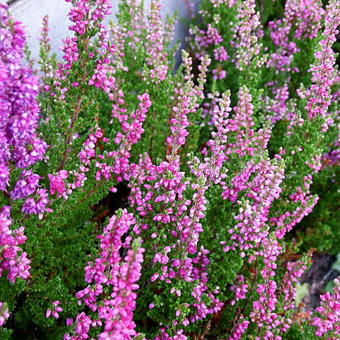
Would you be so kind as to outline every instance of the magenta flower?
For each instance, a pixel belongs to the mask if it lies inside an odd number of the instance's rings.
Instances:
[[[57,319],[59,318],[59,313],[63,311],[63,309],[64,308],[60,307],[61,302],[59,301],[54,301],[52,304],[52,309],[47,309],[45,317],[48,318],[51,316],[52,316]]]
[[[26,242],[26,237],[24,234],[24,226],[14,230],[9,229],[12,223],[10,216],[10,207],[4,206],[0,211],[0,278],[7,272],[7,277],[10,282],[15,282],[18,278],[27,279],[30,274],[30,261],[27,257],[27,253],[22,251],[20,246]]]

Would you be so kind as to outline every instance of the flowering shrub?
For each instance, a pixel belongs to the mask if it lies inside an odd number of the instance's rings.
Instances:
[[[307,180],[307,176],[313,175],[313,190],[321,199],[315,209],[315,213],[302,222],[302,229],[308,229],[308,233],[301,233],[304,250],[313,247],[323,251],[339,252],[337,220],[339,218],[334,211],[334,199],[337,195],[335,183],[338,160],[338,119],[337,115],[338,85],[338,74],[335,68],[335,54],[331,47],[336,48],[335,40],[337,27],[336,18],[338,7],[330,2],[328,12],[320,1],[289,1],[282,2],[260,2],[256,5],[255,1],[202,1],[199,25],[191,28],[190,44],[193,55],[197,56],[207,52],[212,60],[211,71],[208,75],[208,98],[204,104],[207,126],[211,128],[214,118],[214,108],[218,100],[214,92],[222,92],[228,87],[235,95],[239,88],[251,83],[250,91],[254,98],[256,127],[260,127],[271,121],[272,133],[268,148],[269,154],[282,153],[286,163],[286,175],[287,191]],[[207,35],[213,28],[220,38],[219,42],[207,46],[200,44],[203,35]],[[300,179],[295,175],[298,166]],[[319,120],[320,116],[326,117],[323,122]],[[325,233],[334,237],[324,238]]]
[[[24,60],[25,33],[20,23],[14,21],[5,5],[0,5],[0,328],[1,339],[175,339],[311,339],[321,337],[333,339],[339,338],[339,280],[335,280],[335,289],[321,296],[321,305],[314,311],[298,304],[296,287],[311,261],[311,246],[337,253],[339,242],[334,206],[338,197],[333,183],[339,158],[337,132],[337,73],[334,46],[340,9],[338,1],[332,0],[325,6],[317,1],[287,0],[283,6],[279,1],[272,2],[203,0],[197,25],[191,27],[188,51],[182,51],[182,65],[174,72],[176,49],[171,45],[174,19],[161,20],[161,0],[153,0],[147,12],[142,0],[120,0],[117,21],[103,24],[111,9],[110,0],[66,0],[73,3],[69,13],[71,35],[63,41],[61,60],[51,54],[47,16],[43,21],[38,65]]]

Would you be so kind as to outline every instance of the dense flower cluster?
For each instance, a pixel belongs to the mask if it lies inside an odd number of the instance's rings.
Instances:
[[[152,2],[150,15],[149,20],[149,30],[147,38],[148,44],[148,58],[147,62],[150,67],[150,78],[157,82],[163,81],[166,77],[168,72],[167,57],[164,45],[163,39],[164,33],[162,29],[163,24],[161,18],[161,2],[158,0]]]
[[[117,20],[107,25],[111,5],[109,0],[65,0],[71,2],[69,14],[71,35],[63,41],[61,62],[51,54],[47,16],[43,20],[38,72],[32,62],[24,62],[25,33],[22,25],[11,18],[5,5],[0,7],[0,339],[27,333],[27,325],[32,325],[29,336],[70,340],[101,339],[152,340],[231,339],[281,340],[287,337],[308,339],[314,330],[316,337],[339,338],[339,279],[331,292],[321,293],[321,303],[314,311],[300,302],[297,289],[311,259],[311,247],[338,253],[335,203],[337,199],[335,169],[339,162],[336,54],[334,48],[340,10],[337,0],[330,0],[327,6],[316,0],[288,0],[284,3],[249,0],[202,0],[201,9],[190,32],[188,51],[182,51],[181,65],[175,70],[171,43],[174,20],[170,18],[163,24],[161,0],[153,0],[147,10],[142,0],[120,0]]]
[[[101,241],[100,247],[101,251],[100,257],[93,262],[89,262],[85,270],[85,281],[91,284],[77,294],[77,298],[85,303],[92,311],[97,312],[97,320],[93,320],[83,312],[77,315],[75,322],[75,336],[65,335],[64,339],[86,339],[91,328],[96,327],[104,326],[104,331],[98,335],[98,339],[129,339],[136,334],[135,328],[136,326],[133,320],[133,312],[136,307],[136,294],[134,291],[138,289],[138,285],[136,283],[140,278],[143,259],[143,253],[144,249],[140,247],[140,240],[134,241],[131,248],[127,252],[124,262],[120,254],[122,247],[127,248],[131,247],[131,238],[127,237],[123,240],[124,237],[136,223],[135,218],[124,209],[112,217],[102,233],[99,237]],[[52,315],[58,317],[58,312],[62,311],[61,307],[56,307]],[[107,286],[111,292],[108,294]],[[51,314],[49,309],[47,317]],[[83,325],[87,322],[87,326]]]
[[[271,37],[273,42],[278,48],[278,50],[270,55],[268,62],[268,66],[276,68],[279,71],[293,71],[298,72],[298,68],[292,68],[291,65],[294,58],[294,54],[300,51],[300,50],[296,42],[290,38],[293,33],[295,39],[299,40],[303,39],[311,39],[316,37],[321,27],[321,23],[324,12],[320,1],[287,0],[285,4],[285,16],[281,19],[269,22],[269,26],[271,30]]]
[[[316,335],[321,336],[331,336],[335,338],[339,337],[340,333],[340,283],[339,279],[334,280],[335,286],[333,294],[331,294],[328,292],[320,296],[321,300],[321,306],[315,310],[320,314],[320,317],[314,317],[311,324],[317,328]]]
[[[251,65],[254,56],[260,55],[261,45],[257,39],[263,34],[262,31],[259,15],[256,11],[256,5],[255,0],[247,0],[242,2],[239,8],[237,17],[240,23],[236,30],[235,35],[235,46],[237,50],[235,58],[235,63],[238,69],[243,70]],[[257,61],[257,66],[260,66],[264,61],[264,60]]]
[[[30,263],[26,252],[23,252],[20,246],[25,243],[27,238],[24,234],[24,226],[14,230],[9,229],[12,223],[10,216],[10,207],[4,205],[0,212],[0,254],[1,258],[0,267],[0,277],[6,274],[9,281],[14,283],[19,278],[27,279],[29,277]]]
[[[316,60],[315,64],[311,68],[312,78],[313,84],[306,94],[308,102],[306,109],[308,113],[308,118],[314,118],[319,115],[328,118],[328,108],[331,102],[331,97],[330,88],[335,79],[336,73],[334,69],[335,61],[335,56],[332,50],[332,46],[336,39],[338,23],[337,19],[340,9],[339,3],[335,2],[331,2],[327,8],[325,20],[325,29],[323,33],[323,40],[319,42],[320,50],[315,54]],[[331,123],[328,120],[326,124]]]
[[[42,160],[46,151],[47,145],[38,135],[37,130],[39,118],[39,105],[37,100],[38,92],[38,79],[30,68],[23,66],[25,39],[25,35],[21,23],[12,21],[8,14],[7,9],[5,5],[0,5],[0,16],[1,20],[0,33],[1,38],[0,53],[1,85],[0,83],[0,113],[1,117],[0,134],[0,190],[7,191],[10,180],[10,168],[11,164],[19,168],[27,168]]]

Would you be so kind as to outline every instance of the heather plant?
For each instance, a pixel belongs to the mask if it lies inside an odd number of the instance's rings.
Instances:
[[[336,82],[335,54],[332,47],[336,39],[339,4],[332,0],[325,6],[314,0],[307,9],[298,1],[256,3],[252,1],[201,1],[202,23],[191,29],[190,53],[182,51],[182,64],[176,71],[172,35],[174,18],[162,19],[160,0],[153,0],[148,10],[142,0],[121,0],[117,20],[104,25],[112,7],[109,0],[66,0],[73,3],[69,12],[70,36],[63,41],[61,61],[50,51],[48,17],[43,20],[39,60],[37,64],[24,61],[25,35],[23,27],[11,17],[6,6],[0,4],[0,145],[0,333],[2,339],[175,339],[303,339],[339,337],[339,282],[335,279],[335,288],[321,296],[321,305],[314,311],[297,304],[297,285],[311,262],[312,249],[318,241],[320,250],[334,251],[336,243],[336,217],[333,212],[337,196],[332,185],[338,160]],[[308,215],[319,217],[310,227],[306,229]],[[325,240],[325,231],[334,237],[332,241]]]
[[[314,191],[323,195],[323,201],[316,210],[317,214],[311,216],[303,228],[308,228],[311,233],[316,234],[325,229],[331,235],[337,236],[336,221],[338,217],[333,209],[334,198],[338,193],[330,188],[336,188],[334,165],[337,161],[338,120],[336,116],[338,92],[337,75],[333,68],[335,57],[331,49],[335,40],[334,35],[321,31],[323,19],[336,21],[336,15],[329,13],[328,19],[321,1],[311,1],[307,7],[303,1],[270,2],[240,1],[202,1],[200,13],[200,24],[192,27],[190,43],[193,55],[197,56],[203,53],[208,53],[213,61],[208,80],[210,94],[205,104],[205,116],[208,128],[214,118],[214,108],[216,104],[215,91],[223,92],[225,88],[234,89],[234,94],[242,84],[252,83],[251,90],[255,100],[255,123],[260,127],[268,121],[272,120],[272,136],[268,147],[270,154],[284,152],[287,163],[286,173],[289,168],[295,173],[287,176],[291,182],[298,183],[294,168],[299,167],[300,184],[307,179],[301,180],[311,172],[306,165],[319,170],[314,175]],[[334,237],[334,243],[325,238],[320,242],[316,236],[313,247],[337,253],[338,238]],[[330,124],[313,119],[319,114],[328,116],[329,122],[334,118],[336,123]],[[309,86],[323,96],[315,95],[315,99],[303,94]],[[294,133],[290,131],[295,119],[300,121],[301,130]],[[325,222],[317,223],[319,216],[330,216]],[[328,84],[326,92],[322,89],[321,78]],[[331,106],[330,113],[323,112],[323,104],[325,109]],[[291,167],[289,163],[299,161],[300,166],[295,165]],[[298,108],[301,112],[301,119],[295,115]],[[203,138],[210,134],[202,129]],[[211,31],[218,39],[213,40]],[[319,73],[321,69],[328,75]],[[322,128],[328,130],[320,134]],[[292,190],[294,185],[287,184]],[[303,121],[307,115],[310,119]],[[328,125],[323,128],[320,124]],[[288,152],[287,147],[293,149]],[[202,38],[206,43],[202,44]]]

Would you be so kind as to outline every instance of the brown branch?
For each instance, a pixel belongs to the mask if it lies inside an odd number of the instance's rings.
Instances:
[[[71,142],[73,135],[74,131],[74,127],[79,115],[81,109],[82,99],[83,98],[79,97],[77,103],[76,109],[74,111],[69,129],[69,132],[66,138],[65,144],[65,148],[60,166],[59,165],[59,170],[63,169],[65,167],[66,161],[70,152],[70,150],[69,146]]]

